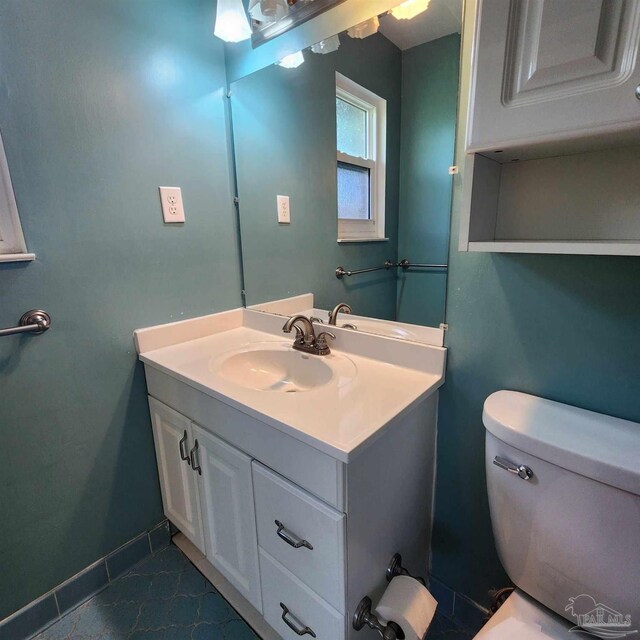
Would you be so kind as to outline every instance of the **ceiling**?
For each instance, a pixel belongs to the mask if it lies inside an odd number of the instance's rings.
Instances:
[[[380,32],[400,49],[405,50],[438,38],[461,31],[462,0],[431,0],[426,11],[410,20],[398,20],[390,15],[386,15],[380,19]]]

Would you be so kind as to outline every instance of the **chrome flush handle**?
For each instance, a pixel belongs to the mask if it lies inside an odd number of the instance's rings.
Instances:
[[[528,467],[524,465],[518,465],[506,459],[499,456],[496,456],[493,461],[493,464],[519,477],[524,480],[529,480],[534,476],[533,471]]]
[[[282,522],[275,520],[275,523],[277,527],[277,535],[284,541],[291,546],[297,549],[303,547],[305,547],[310,550],[313,550],[313,546],[306,540],[300,538],[296,536],[287,530]]]

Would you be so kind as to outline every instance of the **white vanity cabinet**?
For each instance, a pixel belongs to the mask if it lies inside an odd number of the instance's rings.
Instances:
[[[430,487],[433,483],[437,394],[426,398],[391,422],[388,429],[348,464],[335,460],[331,477],[327,478],[328,456],[152,368],[146,368],[149,396],[165,513],[262,619],[282,640],[295,640],[308,627],[318,640],[372,640],[377,636],[368,628],[357,633],[349,623],[362,596],[379,597],[386,585],[385,572],[393,553],[400,552],[407,565],[420,574],[426,572],[432,508]],[[327,483],[335,483],[335,491],[327,491]],[[298,457],[306,463],[304,471],[297,462]]]
[[[602,137],[609,142],[627,142],[632,134],[637,142],[640,125],[640,70],[638,62],[640,35],[640,2],[635,0],[478,0],[473,49],[470,105],[467,135],[467,151],[474,152],[505,150],[550,142],[560,149],[559,141]]]
[[[176,544],[265,640],[295,640],[305,634],[318,640],[374,640],[379,636],[371,629],[354,630],[351,620],[363,596],[377,602],[387,586],[387,567],[395,554],[401,554],[403,566],[416,575],[427,575],[431,533],[438,391],[443,381],[446,351],[442,347],[392,340],[336,327],[336,347],[327,359],[301,363],[329,367],[333,378],[311,390],[292,393],[259,390],[222,377],[219,364],[237,353],[293,354],[289,346],[267,349],[281,333],[282,318],[243,309],[139,331],[135,334],[145,369],[165,514],[182,531],[173,538]],[[337,347],[340,338],[344,339],[344,352]],[[357,375],[344,377],[352,369]]]

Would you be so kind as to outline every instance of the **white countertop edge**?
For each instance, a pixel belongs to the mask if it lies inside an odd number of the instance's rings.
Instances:
[[[295,427],[282,422],[245,404],[173,370],[160,364],[141,354],[140,359],[143,363],[189,386],[286,434],[344,463],[349,463],[367,446],[371,444],[389,428],[397,420],[413,409],[419,403],[438,390],[444,383],[444,375],[405,405],[395,414],[393,418],[381,426],[374,427],[359,436],[348,449],[341,448],[314,437]]]
[[[139,355],[177,344],[194,340],[225,331],[243,326],[245,309],[243,307],[230,310],[164,324],[134,330],[134,339],[137,351]]]

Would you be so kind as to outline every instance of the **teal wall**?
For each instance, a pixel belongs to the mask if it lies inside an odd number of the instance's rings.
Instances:
[[[350,269],[372,267],[397,256],[397,246],[401,65],[401,52],[383,36],[377,35],[361,41],[342,36],[339,51],[324,56],[305,52],[306,62],[295,70],[272,66],[232,83],[232,106],[245,281],[248,305],[311,291],[315,294],[318,307],[330,308],[340,301],[350,302],[357,314],[388,318],[395,316],[396,281],[393,274],[384,271],[339,281],[334,274],[338,264]],[[387,100],[387,169],[386,232],[389,242],[337,244],[336,180],[335,71],[338,71]],[[278,225],[275,199],[277,194],[290,196],[291,225]]]
[[[136,328],[240,306],[239,265],[229,179],[223,91],[225,77],[222,47],[212,36],[215,3],[210,0],[55,0],[3,0],[0,4],[0,123],[29,250],[37,252],[37,262],[0,266],[0,326],[11,326],[28,308],[43,307],[53,316],[53,328],[43,336],[0,338],[0,619],[160,520],[162,513],[142,367],[137,364],[131,332]],[[182,186],[187,220],[185,225],[163,226],[157,185]]]
[[[438,462],[432,567],[434,575],[453,588],[486,605],[488,589],[508,584],[495,551],[487,500],[483,453],[485,432],[482,421],[482,406],[486,396],[499,389],[518,390],[640,423],[640,259],[632,257],[526,255],[457,252],[464,169],[464,96],[461,102],[456,158],[460,171],[454,182],[452,231],[446,313],[449,330],[445,339],[448,347],[447,380],[439,397]],[[462,68],[463,87],[467,85],[469,71],[468,62]],[[465,47],[472,36],[465,34]]]
[[[398,256],[417,263],[448,264],[452,182],[448,171],[454,157],[458,87],[460,35],[453,34],[404,51],[402,57],[402,103]],[[399,271],[397,295],[397,320],[429,326],[437,326],[444,321],[447,273],[441,270],[411,270],[404,273]]]

